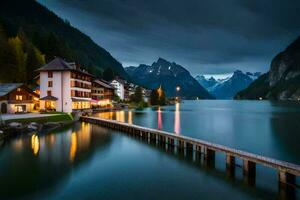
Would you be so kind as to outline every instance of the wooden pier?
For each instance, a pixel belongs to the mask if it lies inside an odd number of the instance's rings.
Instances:
[[[278,172],[278,179],[279,183],[290,184],[295,184],[296,176],[300,176],[300,166],[298,165],[270,158],[247,152],[243,151],[217,144],[193,138],[180,135],[176,135],[168,132],[144,127],[120,122],[114,120],[110,120],[93,117],[81,117],[82,121],[100,125],[109,128],[117,130],[146,139],[150,141],[160,142],[161,143],[170,145],[175,146],[179,149],[183,149],[187,151],[195,151],[199,153],[204,153],[206,160],[211,161],[215,160],[215,153],[220,152],[225,153],[226,157],[226,169],[229,171],[235,167],[235,162],[236,158],[243,160],[243,173],[246,179],[255,177],[256,173],[256,164],[259,164],[276,169]]]

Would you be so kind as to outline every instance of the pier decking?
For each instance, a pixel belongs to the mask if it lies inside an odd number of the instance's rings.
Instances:
[[[235,158],[243,159],[243,168],[244,176],[249,177],[255,177],[256,171],[256,164],[260,164],[278,170],[278,179],[280,183],[295,184],[295,176],[300,176],[300,166],[295,164],[266,157],[232,148],[226,146],[213,143],[193,138],[180,135],[176,135],[168,132],[125,123],[119,122],[114,120],[110,120],[93,117],[81,117],[82,121],[100,125],[106,127],[125,132],[129,134],[136,135],[143,138],[154,141],[158,141],[172,146],[176,146],[180,149],[185,149],[189,151],[194,151],[205,154],[207,160],[215,160],[215,152],[221,152],[226,154],[226,168],[229,169],[234,168],[235,164]]]

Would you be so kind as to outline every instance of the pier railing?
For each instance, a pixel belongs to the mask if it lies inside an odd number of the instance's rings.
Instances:
[[[235,158],[240,158],[243,162],[243,169],[244,175],[250,177],[255,176],[256,172],[256,164],[261,164],[278,170],[278,178],[281,183],[285,183],[294,184],[296,176],[300,176],[300,166],[295,164],[270,158],[240,150],[217,144],[198,139],[193,138],[181,135],[177,135],[169,132],[164,131],[140,126],[111,120],[94,117],[81,117],[82,121],[100,125],[109,128],[117,130],[141,137],[149,140],[156,141],[167,144],[172,146],[176,146],[180,149],[184,149],[188,151],[194,151],[205,154],[206,160],[210,161],[215,159],[215,152],[222,152],[226,154],[226,169],[234,168],[235,164]]]

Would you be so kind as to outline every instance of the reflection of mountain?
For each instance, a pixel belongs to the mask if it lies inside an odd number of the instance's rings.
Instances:
[[[42,135],[34,135],[30,137],[25,137],[14,140],[4,148],[0,155],[0,175],[1,179],[0,184],[0,189],[1,197],[6,198],[17,198],[24,197],[24,194],[31,195],[42,190],[50,190],[57,186],[60,181],[65,179],[64,177],[69,175],[73,167],[77,167],[90,158],[96,150],[100,148],[104,150],[111,142],[112,138],[107,129],[102,128],[98,126],[93,126],[89,124],[84,123],[78,124],[72,129],[65,130],[57,133]]]

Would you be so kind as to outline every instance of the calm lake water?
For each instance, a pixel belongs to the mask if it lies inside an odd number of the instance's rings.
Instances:
[[[257,177],[254,183],[249,184],[243,177],[241,168],[237,167],[234,175],[226,173],[224,160],[225,156],[217,153],[215,166],[208,166],[204,162],[166,148],[130,137],[122,133],[86,123],[78,123],[73,126],[48,133],[41,133],[15,138],[3,144],[0,148],[0,199],[156,199],[232,199],[275,199],[284,193],[278,187],[276,170],[257,165]],[[169,106],[158,109],[148,109],[137,111],[125,111],[97,114],[99,116],[164,130],[210,141],[284,160],[300,164],[299,130],[300,114],[300,104],[245,101],[186,101],[175,106]],[[299,189],[295,189],[288,192],[289,198],[299,199]],[[236,164],[241,165],[239,159]]]

